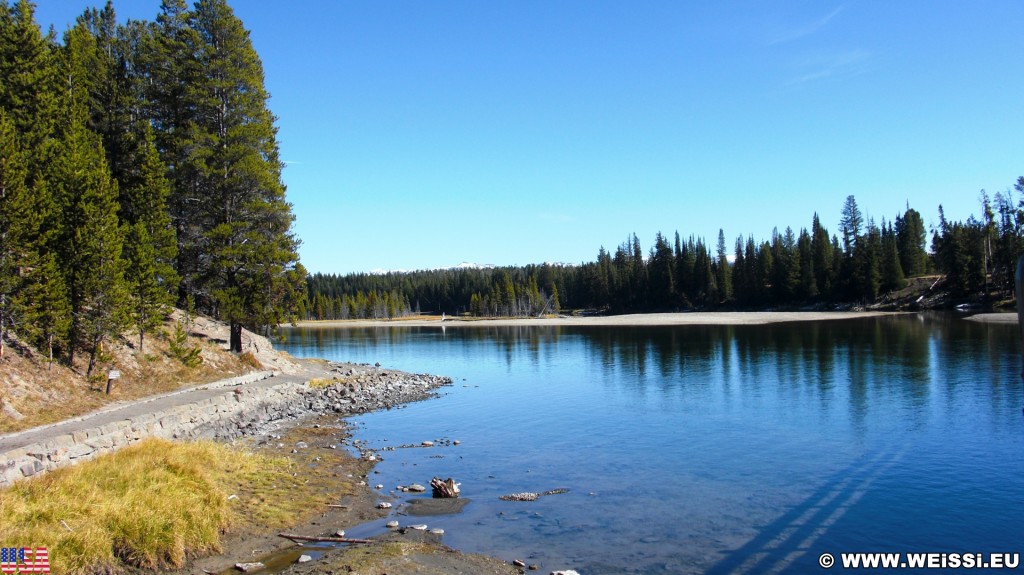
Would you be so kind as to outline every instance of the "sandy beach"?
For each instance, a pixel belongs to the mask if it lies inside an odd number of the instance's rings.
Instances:
[[[1007,323],[1012,324],[1017,324],[1018,320],[1018,314],[1015,312],[999,312],[997,313],[979,313],[966,318],[968,320],[983,323],[990,323],[1003,324]]]
[[[568,316],[545,318],[469,319],[449,318],[442,322],[440,318],[380,320],[344,320],[302,321],[297,323],[297,327],[436,327],[442,325],[446,327],[494,327],[517,326],[593,326],[597,327],[626,326],[720,325],[760,325],[785,322],[842,320],[891,315],[899,312],[702,312],[635,314],[584,317]]]

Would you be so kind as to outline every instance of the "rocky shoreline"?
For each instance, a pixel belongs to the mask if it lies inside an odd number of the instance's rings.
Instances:
[[[333,413],[343,417],[384,409],[390,409],[409,403],[436,397],[438,388],[453,384],[451,378],[425,374],[414,374],[383,368],[378,365],[325,362],[308,382],[287,391],[285,397],[266,399],[258,396],[248,417],[218,422],[196,428],[194,437],[224,440],[263,434],[306,416],[328,413]],[[234,391],[241,401],[251,392],[243,387]]]
[[[344,416],[392,407],[433,397],[437,388],[451,384],[451,378],[421,374],[410,374],[377,366],[306,360],[301,373],[285,375],[262,372],[247,378],[237,378],[122,406],[65,422],[0,437],[0,487],[109,453],[147,438],[229,440],[266,433],[305,416],[331,412]]]

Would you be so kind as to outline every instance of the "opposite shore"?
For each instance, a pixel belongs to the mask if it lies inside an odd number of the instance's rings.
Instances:
[[[755,312],[691,312],[632,314],[601,316],[565,316],[534,318],[514,318],[480,319],[447,318],[443,320],[438,316],[384,320],[307,320],[296,322],[295,327],[322,327],[326,328],[347,327],[485,327],[534,326],[579,326],[606,327],[700,325],[763,325],[788,322],[829,321],[888,316],[905,315],[913,312],[866,311],[759,311]],[[1017,323],[1017,314],[1013,312],[995,312],[964,316],[967,320],[984,323]]]
[[[484,327],[529,326],[582,326],[605,327],[630,326],[715,325],[761,325],[786,322],[842,320],[903,314],[903,312],[863,311],[759,311],[755,312],[689,312],[632,314],[601,316],[565,316],[534,318],[469,319],[433,316],[426,318],[405,318],[389,320],[312,320],[296,322],[298,327]]]

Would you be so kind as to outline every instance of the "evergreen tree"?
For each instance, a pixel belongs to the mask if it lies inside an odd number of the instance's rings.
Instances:
[[[834,275],[838,268],[834,267],[833,245],[830,241],[828,232],[822,227],[817,212],[813,218],[811,234],[811,241],[812,263],[815,277],[816,291],[826,297],[831,297],[834,283]]]
[[[718,284],[721,302],[727,301],[733,298],[732,271],[729,265],[724,230],[720,229],[718,234],[717,251],[717,272],[716,283]]]
[[[110,338],[119,336],[127,325],[127,294],[122,256],[124,233],[118,221],[117,187],[108,172],[98,137],[87,130],[80,120],[72,125],[65,137],[65,151],[57,171],[63,217],[63,233],[60,240],[62,267],[68,289],[73,317],[69,350],[70,361],[77,345],[83,345],[89,354],[88,377],[103,358],[104,345]]]
[[[16,298],[16,306],[24,311],[23,331],[28,339],[45,351],[48,359],[48,368],[55,360],[55,348],[67,346],[72,320],[72,312],[64,277],[58,264],[55,254],[51,252],[40,256],[38,267],[28,277],[24,288]]]
[[[198,41],[197,64],[206,75],[190,88],[189,98],[196,103],[193,138],[202,151],[196,165],[203,218],[200,242],[207,259],[199,266],[197,279],[203,292],[211,294],[211,309],[230,324],[230,349],[240,353],[242,325],[258,331],[281,322],[291,313],[284,306],[282,284],[288,281],[288,271],[296,268],[298,243],[291,231],[293,216],[286,201],[273,116],[266,105],[269,98],[264,86],[262,65],[244,28],[225,0],[198,0],[192,20]]]
[[[658,309],[672,309],[675,304],[675,286],[673,276],[674,258],[671,247],[659,231],[655,239],[655,244],[651,249],[650,257],[648,263],[648,272],[650,288],[650,299],[651,305]]]
[[[800,273],[798,296],[802,299],[809,299],[816,298],[819,294],[817,287],[817,283],[814,258],[814,254],[812,246],[812,237],[804,227],[801,232],[797,240],[797,250]]]
[[[844,252],[849,258],[852,254],[852,248],[860,236],[863,223],[863,216],[853,195],[849,195],[846,199],[842,210],[842,214],[840,222],[840,227],[842,235]]]
[[[36,234],[34,228],[38,226],[29,189],[26,183],[27,173],[26,162],[17,138],[14,125],[4,108],[0,108],[0,357],[2,357],[9,330],[20,322],[24,313],[16,304],[16,298],[24,287],[24,270],[31,269],[35,254],[31,247]]]
[[[926,248],[926,229],[920,213],[908,207],[902,216],[897,216],[895,223],[895,230],[897,247],[901,267],[907,277],[917,277],[927,273],[928,258]]]
[[[28,0],[18,0],[14,6],[8,6],[6,2],[0,3],[0,99],[0,108],[6,110],[21,140],[22,150],[29,162],[27,180],[29,187],[36,186],[41,176],[41,170],[49,160],[53,145],[48,143],[55,130],[59,107],[59,75],[54,57],[55,49],[53,39],[42,34],[34,17],[34,4]]]
[[[200,122],[197,107],[198,92],[206,86],[197,56],[201,42],[197,31],[191,24],[191,15],[184,0],[163,0],[156,21],[146,32],[137,31],[139,48],[137,57],[138,74],[148,78],[143,88],[145,116],[152,122],[158,152],[166,166],[171,188],[168,203],[178,245],[175,267],[180,281],[178,303],[182,304],[188,294],[198,297],[202,311],[213,311],[207,290],[200,287],[201,261],[203,257],[204,231],[210,229],[203,199],[206,192],[200,181],[200,162],[211,153],[211,143],[201,141],[197,132]]]
[[[881,287],[881,236],[880,231],[873,221],[869,221],[867,233],[857,239],[853,247],[853,253],[850,262],[852,296],[862,300],[871,301],[877,298]]]
[[[794,298],[798,290],[800,282],[800,273],[796,242],[796,238],[791,228],[788,227],[783,235],[774,230],[771,250],[773,263],[771,278],[773,297],[778,304],[790,301]]]
[[[881,231],[881,271],[880,286],[882,291],[892,291],[901,289],[907,285],[900,261],[898,247],[898,240],[892,224],[887,225],[883,219]]]
[[[164,173],[164,166],[157,153],[151,128],[144,124],[139,126],[140,133],[130,140],[131,145],[125,145],[125,151],[130,153],[133,161],[125,167],[121,176],[119,206],[121,218],[127,227],[128,238],[124,255],[128,267],[126,277],[131,302],[132,322],[139,335],[139,349],[143,350],[145,335],[159,329],[173,302],[178,279],[173,265],[177,247],[167,205],[170,188]]]

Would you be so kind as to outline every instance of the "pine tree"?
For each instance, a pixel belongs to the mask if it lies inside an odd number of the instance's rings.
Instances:
[[[23,319],[24,311],[15,301],[25,285],[25,270],[31,268],[35,254],[32,246],[38,221],[35,215],[29,190],[26,183],[27,171],[25,158],[18,141],[13,122],[9,118],[6,110],[0,107],[0,356],[2,358],[9,331]]]
[[[136,62],[140,75],[149,79],[142,87],[145,116],[152,123],[158,152],[166,167],[171,189],[168,204],[178,246],[174,266],[180,281],[177,301],[181,305],[189,294],[200,298],[200,307],[208,312],[212,306],[205,289],[200,287],[204,240],[203,233],[211,228],[203,199],[206,190],[201,182],[199,161],[210,154],[210,143],[198,140],[197,92],[205,82],[196,56],[201,43],[198,33],[191,24],[191,14],[184,0],[162,0],[156,22],[145,31],[136,30],[138,46]],[[125,39],[135,37],[126,29]]]
[[[3,2],[0,6],[0,101],[0,107],[6,110],[20,138],[23,151],[29,161],[27,182],[30,187],[35,186],[40,177],[41,169],[49,159],[53,146],[48,142],[55,130],[59,107],[59,76],[54,57],[55,48],[53,39],[42,35],[34,16],[34,4],[28,0],[18,0],[13,7]]]
[[[880,282],[882,291],[900,290],[907,285],[900,261],[897,237],[891,224],[887,224],[883,219],[881,230],[881,277]]]
[[[54,361],[54,348],[67,346],[72,320],[72,312],[65,282],[55,254],[47,253],[40,256],[38,267],[28,276],[25,288],[16,298],[17,306],[25,312],[23,324],[25,335],[41,349],[45,350],[48,358],[48,368]]]
[[[269,98],[263,84],[263,69],[248,34],[225,0],[198,0],[191,21],[198,43],[196,53],[198,67],[206,74],[190,87],[187,98],[196,104],[192,138],[202,151],[193,159],[202,213],[200,239],[203,251],[208,258],[200,262],[195,277],[199,289],[211,295],[210,309],[230,324],[230,349],[240,353],[242,325],[257,331],[282,322],[290,313],[284,307],[282,283],[288,281],[288,271],[296,268],[298,243],[291,231],[293,216],[285,199],[274,119],[266,105]],[[197,246],[191,246],[178,258],[196,252]],[[185,243],[197,239],[186,234]]]
[[[897,245],[901,266],[907,277],[916,277],[927,273],[928,257],[926,250],[926,230],[921,214],[908,206],[902,217],[897,216],[895,223],[895,229]]]
[[[675,306],[675,286],[673,276],[674,258],[671,247],[659,231],[655,239],[655,244],[651,249],[650,255],[647,266],[649,279],[651,305],[659,309],[669,309]]]
[[[76,346],[83,345],[89,354],[88,377],[103,358],[103,347],[107,340],[120,335],[127,324],[127,294],[122,256],[124,233],[118,220],[117,186],[108,173],[98,137],[90,132],[79,122],[72,126],[65,139],[67,150],[60,169],[60,194],[63,211],[63,225],[61,266],[65,273],[73,316],[69,353],[72,357]]]
[[[733,298],[732,271],[728,261],[726,244],[724,230],[720,229],[719,232],[717,246],[717,275],[716,280],[719,287],[720,297],[720,301],[727,301]]]
[[[811,299],[815,298],[820,294],[817,288],[816,271],[814,265],[814,254],[812,246],[812,239],[806,228],[802,229],[797,241],[797,249],[800,273],[799,289],[798,294],[801,299]]]
[[[811,236],[812,263],[815,277],[816,291],[826,297],[831,297],[834,283],[834,276],[837,269],[833,267],[833,247],[830,241],[828,232],[822,227],[817,212],[813,217]]]
[[[849,195],[846,199],[842,211],[842,216],[840,222],[840,228],[842,233],[844,253],[849,257],[852,255],[852,249],[861,234],[861,228],[863,224],[863,216],[853,195]]]
[[[123,256],[128,266],[126,277],[131,305],[133,325],[138,332],[140,350],[144,349],[144,337],[161,326],[174,300],[178,277],[173,265],[177,250],[176,241],[167,206],[170,187],[164,175],[164,166],[157,153],[152,132],[146,124],[139,127],[141,133],[131,139],[130,152],[134,162],[121,173],[119,207],[122,220],[127,227],[128,239]]]

